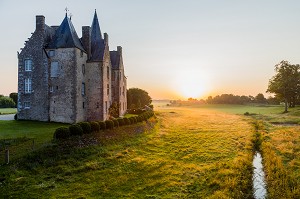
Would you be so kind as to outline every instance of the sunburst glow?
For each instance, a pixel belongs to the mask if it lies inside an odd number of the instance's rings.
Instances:
[[[175,81],[176,88],[175,89],[178,94],[183,97],[186,98],[192,97],[193,98],[197,98],[201,97],[207,93],[211,88],[211,86],[209,82],[209,77],[205,74],[198,71],[181,71],[180,74],[179,72]]]

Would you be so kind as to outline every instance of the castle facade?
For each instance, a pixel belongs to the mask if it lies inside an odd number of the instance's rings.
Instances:
[[[66,15],[60,26],[49,26],[45,24],[45,17],[40,15],[36,16],[36,29],[18,55],[18,119],[70,123],[85,121],[94,121],[105,120],[109,118],[109,108],[115,102],[118,104],[120,116],[124,115],[127,109],[127,99],[126,95],[127,87],[127,79],[124,73],[124,68],[122,54],[122,47],[118,46],[116,51],[110,51],[109,46],[108,33],[102,35],[96,11],[91,26],[82,26],[82,38],[79,38],[72,23],[71,18]]]

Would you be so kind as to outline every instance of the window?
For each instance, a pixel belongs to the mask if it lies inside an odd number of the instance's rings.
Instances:
[[[30,109],[30,102],[24,102],[24,108],[26,109]]]
[[[125,86],[123,86],[123,96],[125,96]]]
[[[82,83],[82,87],[81,92],[82,90],[82,96],[86,95],[85,94],[85,83]]]
[[[58,62],[51,62],[51,77],[58,77],[59,73]]]
[[[51,87],[49,89],[52,94],[53,91],[53,86],[49,86]]]
[[[98,101],[96,104],[96,108],[99,108],[100,105]]]
[[[109,84],[107,84],[107,95],[109,95]]]
[[[82,74],[85,74],[85,64],[82,64]]]
[[[107,65],[107,79],[109,79],[109,67]]]
[[[85,107],[85,103],[83,101],[83,105],[82,103],[83,106],[83,110]]]
[[[28,59],[26,59],[25,62],[25,71],[32,71],[32,60]]]
[[[80,52],[80,57],[83,57],[83,51]]]
[[[32,83],[30,78],[26,78],[28,79],[25,79],[25,93],[31,93],[32,91]]]
[[[121,96],[122,91],[122,87],[120,87],[119,90],[119,95]]]
[[[55,51],[54,50],[50,50],[49,53],[49,57],[51,57],[55,56]]]
[[[108,107],[107,101],[105,101],[105,113],[107,113]]]
[[[115,74],[116,73],[112,72],[112,80],[115,81]]]

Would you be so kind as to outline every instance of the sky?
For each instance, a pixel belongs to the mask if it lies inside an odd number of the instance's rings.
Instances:
[[[12,92],[17,92],[17,53],[35,29],[35,15],[45,15],[46,25],[59,25],[64,18],[66,6],[72,14],[72,21],[80,38],[81,36],[81,26],[91,25],[95,8],[98,16],[102,33],[107,32],[109,37],[110,50],[115,50],[117,46],[123,46],[123,59],[125,67],[125,73],[128,79],[128,88],[136,87],[146,90],[153,99],[168,99],[205,98],[210,95],[214,96],[218,94],[227,93],[238,95],[255,95],[259,93],[265,94],[269,79],[275,74],[274,66],[282,60],[287,60],[293,64],[300,64],[300,1],[292,0],[195,0],[106,0],[53,0],[49,1],[33,0],[20,1],[14,0],[0,0],[0,38],[1,42],[0,57],[0,94],[8,95]]]

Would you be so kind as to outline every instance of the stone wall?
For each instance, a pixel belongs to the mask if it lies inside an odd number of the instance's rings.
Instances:
[[[18,117],[19,119],[30,120],[49,121],[49,105],[48,96],[49,92],[48,87],[48,80],[49,76],[48,71],[48,59],[46,54],[43,48],[45,37],[44,20],[44,16],[37,16],[37,28],[28,41],[26,41],[25,45],[18,57]],[[31,78],[32,92],[30,93],[25,93],[25,79]],[[29,58],[32,62],[32,71],[25,71],[25,60]],[[25,108],[25,103],[30,104],[29,107]]]

